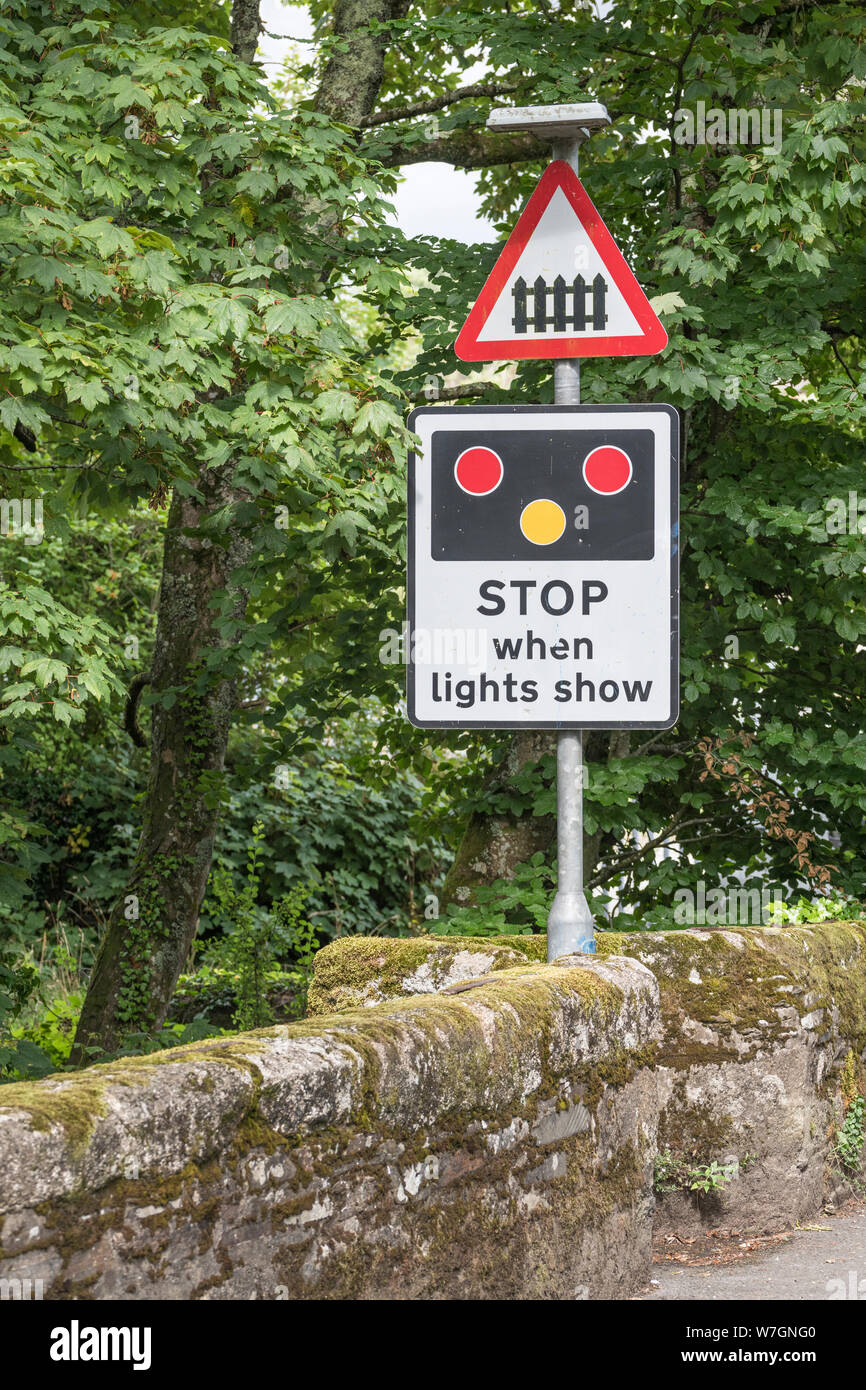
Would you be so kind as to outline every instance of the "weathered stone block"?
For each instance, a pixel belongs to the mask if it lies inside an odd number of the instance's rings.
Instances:
[[[806,926],[599,934],[599,960],[615,954],[641,961],[659,981],[662,1029],[654,1060],[659,1110],[659,1146],[684,1168],[737,1163],[738,1177],[710,1194],[679,1190],[658,1194],[656,1230],[690,1234],[708,1226],[755,1232],[779,1230],[815,1214],[840,1184],[833,1163],[831,1135],[842,1114],[838,1075],[849,1052],[860,1065],[860,1089],[866,1088],[866,923],[829,923]],[[349,938],[323,950],[316,963],[336,1008],[350,1007],[360,995],[369,1004],[402,988],[408,967],[389,943],[366,940],[362,950]],[[410,978],[418,979],[420,955],[426,943],[441,979],[469,969],[473,951],[487,971],[492,951],[520,951],[533,958],[545,955],[545,937],[479,938],[423,938],[414,943]]]
[[[811,1216],[841,1186],[832,1171],[832,1135],[842,1113],[841,1087],[863,1089],[866,1040],[866,923],[833,923],[810,927],[601,936],[599,955],[543,964],[544,940],[345,940],[319,953],[312,1003],[340,1008],[330,1015],[0,1090],[0,1280],[37,1281],[46,1298],[598,1298],[626,1296],[648,1276],[654,1208],[657,1230],[685,1233],[708,1226],[765,1232]],[[653,1167],[659,1149],[685,1166],[737,1160],[740,1172],[722,1190],[705,1198],[680,1190],[654,1198]]]
[[[3,1211],[0,1275],[42,1277],[45,1298],[599,1298],[629,1293],[645,1279],[649,1268],[657,1084],[646,1063],[660,1036],[659,987],[643,963],[616,958],[504,967],[501,956],[483,959],[492,975],[475,983],[460,976],[459,993],[431,994],[185,1048],[0,1091],[0,1207]],[[456,975],[447,969],[435,977],[453,987]]]

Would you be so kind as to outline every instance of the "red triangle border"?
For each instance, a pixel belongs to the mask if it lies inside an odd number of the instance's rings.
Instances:
[[[554,161],[544,171],[455,342],[455,354],[464,361],[476,361],[635,355],[650,355],[662,351],[667,344],[667,333],[573,169],[565,161]],[[562,189],[612,279],[641,328],[641,334],[606,336],[602,335],[549,339],[518,337],[479,343],[478,336],[557,189]]]

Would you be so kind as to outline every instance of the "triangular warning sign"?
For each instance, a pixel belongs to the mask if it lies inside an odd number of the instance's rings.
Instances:
[[[667,344],[666,332],[571,166],[557,160],[547,167],[485,284],[455,343],[456,355],[466,361],[655,354]]]

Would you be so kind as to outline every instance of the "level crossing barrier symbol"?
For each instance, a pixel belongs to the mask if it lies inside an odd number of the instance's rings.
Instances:
[[[555,277],[551,288],[540,274],[530,287],[521,275],[513,284],[514,310],[512,325],[517,334],[525,334],[530,331],[543,335],[550,327],[555,332],[565,332],[569,328],[583,332],[589,327],[596,331],[603,331],[608,323],[604,304],[608,285],[599,272],[589,284],[578,274],[569,286],[562,274]],[[588,321],[587,300],[591,300],[591,322]],[[533,300],[531,316],[528,310],[527,297]],[[548,313],[548,299],[552,299],[552,315]]]

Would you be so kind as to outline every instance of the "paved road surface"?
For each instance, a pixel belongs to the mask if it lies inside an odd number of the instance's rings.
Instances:
[[[823,1214],[816,1217],[808,1224],[826,1229],[796,1231],[785,1243],[727,1265],[684,1265],[656,1264],[652,1277],[659,1285],[640,1297],[645,1300],[788,1300],[821,1301],[844,1298],[866,1301],[866,1209],[834,1217]]]

